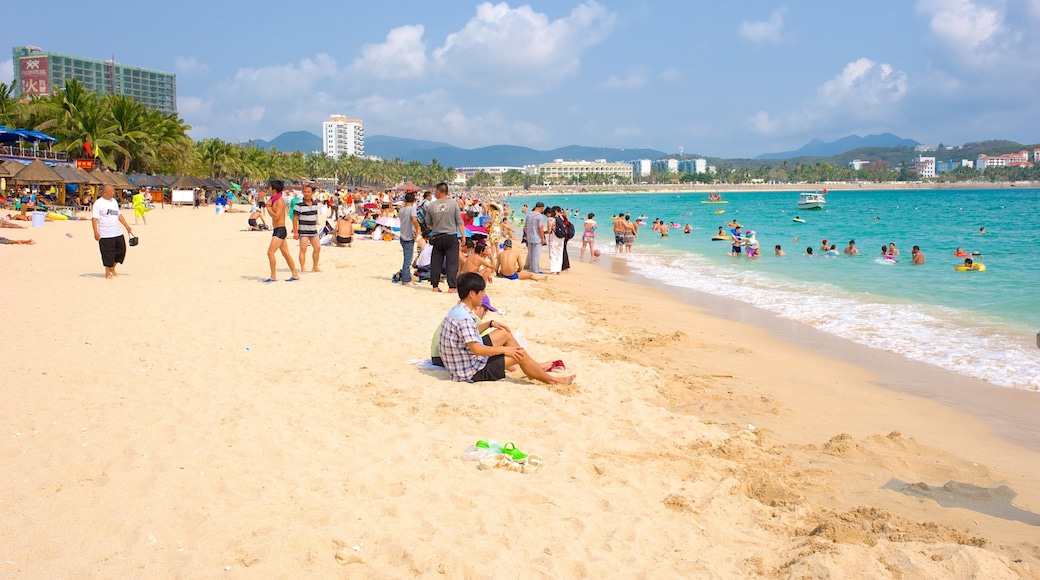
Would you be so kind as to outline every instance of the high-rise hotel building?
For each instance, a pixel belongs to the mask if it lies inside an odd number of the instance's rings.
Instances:
[[[331,115],[329,120],[322,123],[323,151],[327,156],[337,159],[343,156],[364,156],[364,131],[362,121],[357,119],[348,119],[342,115]]]
[[[109,60],[98,60],[45,51],[41,48],[33,46],[13,47],[14,96],[48,95],[63,87],[66,79],[77,79],[87,90],[100,94],[126,95],[150,108],[167,113],[176,113],[176,74],[131,66]]]

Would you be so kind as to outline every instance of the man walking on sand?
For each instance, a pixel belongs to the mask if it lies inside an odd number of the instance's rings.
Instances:
[[[267,283],[277,282],[275,252],[280,251],[291,271],[292,276],[286,280],[290,282],[300,280],[292,257],[288,252],[287,233],[285,225],[286,213],[286,205],[283,195],[284,183],[280,180],[271,180],[270,187],[273,193],[266,207],[272,219],[272,236],[267,253],[270,266],[270,277],[262,282]]]
[[[484,305],[485,281],[481,275],[474,273],[463,273],[458,278],[458,292],[460,300],[448,313],[441,323],[439,342],[439,354],[454,381],[469,382],[496,381],[506,377],[506,369],[518,365],[526,376],[550,384],[571,384],[574,380],[574,375],[563,377],[551,375],[520,346],[512,339],[502,346],[486,346],[482,340],[480,331],[497,326],[495,321],[477,324],[476,310]]]
[[[126,228],[127,232],[132,234],[132,230],[121,213],[118,202],[114,198],[114,189],[112,185],[104,185],[102,197],[96,200],[92,208],[92,223],[95,240],[99,242],[99,247],[105,269],[105,278],[110,279],[117,276],[115,265],[123,262],[126,252],[126,246],[120,225]]]
[[[303,199],[295,206],[292,220],[294,229],[293,234],[294,238],[299,240],[299,251],[300,271],[305,272],[306,255],[308,245],[312,248],[313,257],[312,272],[321,272],[318,266],[321,245],[318,229],[318,220],[319,204],[314,198],[314,189],[312,185],[308,184],[303,186]]]
[[[434,292],[441,292],[439,286],[442,269],[446,270],[449,292],[455,292],[459,266],[459,241],[465,237],[464,226],[458,204],[448,196],[448,184],[441,182],[435,188],[435,200],[429,203],[426,214],[431,226],[430,241],[432,248],[430,281]]]
[[[528,257],[527,262],[531,272],[537,274],[541,274],[540,265],[540,258],[543,246],[546,242],[546,221],[543,214],[545,207],[544,203],[539,200],[525,218],[525,235],[527,239],[528,251]]]

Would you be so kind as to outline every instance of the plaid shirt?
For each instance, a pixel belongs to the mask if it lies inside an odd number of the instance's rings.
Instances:
[[[477,317],[465,304],[460,301],[448,312],[441,324],[439,345],[440,357],[449,371],[453,381],[470,381],[474,374],[484,367],[487,363],[488,357],[474,355],[467,344],[473,342],[483,344],[477,326]]]

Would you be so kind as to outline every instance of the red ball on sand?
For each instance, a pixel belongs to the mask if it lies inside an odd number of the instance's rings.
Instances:
[[[597,257],[601,256],[601,251],[597,249],[597,250],[594,251],[594,256]]]

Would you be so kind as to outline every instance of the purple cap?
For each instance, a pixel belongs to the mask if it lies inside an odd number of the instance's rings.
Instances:
[[[496,308],[492,306],[489,296],[485,294],[482,299],[481,303],[488,311],[493,312],[497,312]]]

